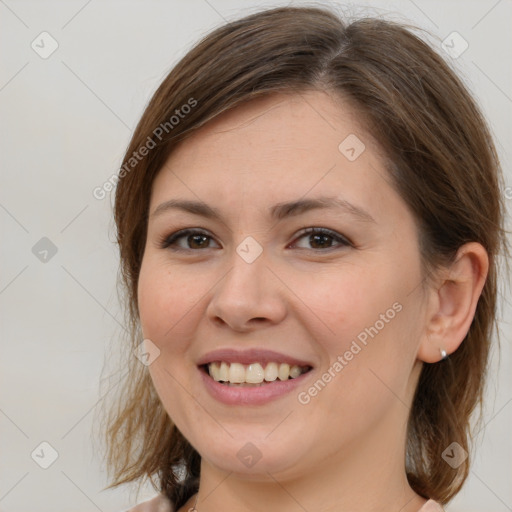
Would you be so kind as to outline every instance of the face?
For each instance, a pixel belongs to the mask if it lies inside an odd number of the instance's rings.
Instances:
[[[357,123],[357,112],[323,92],[310,92],[299,95],[277,95],[252,101],[215,119],[178,147],[156,177],[152,190],[147,238],[138,287],[138,299],[143,335],[159,353],[148,369],[165,410],[182,433],[210,465],[255,479],[267,472],[284,477],[312,472],[315,467],[351,457],[357,447],[371,445],[374,451],[390,449],[385,436],[404,429],[409,409],[403,405],[412,399],[420,362],[416,359],[424,312],[417,230],[410,210],[391,186],[376,145]],[[209,377],[202,363],[217,361],[219,374]],[[198,202],[204,209],[173,206],[168,201]],[[219,380],[260,381],[264,377],[269,383],[228,385]]]

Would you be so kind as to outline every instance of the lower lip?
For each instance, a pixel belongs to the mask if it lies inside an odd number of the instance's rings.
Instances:
[[[296,378],[283,381],[277,380],[261,386],[251,386],[243,387],[226,385],[216,381],[200,368],[198,368],[206,388],[213,398],[227,405],[260,405],[265,404],[294,390],[303,383],[304,379],[310,374],[312,370]]]

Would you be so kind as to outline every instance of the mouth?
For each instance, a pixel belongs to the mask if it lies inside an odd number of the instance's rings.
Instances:
[[[293,380],[312,370],[312,366],[308,365],[302,365],[272,361],[266,362],[255,362],[247,364],[217,360],[199,366],[200,370],[217,382],[228,387],[259,387],[268,385],[274,382]]]
[[[310,360],[298,358],[284,353],[258,348],[247,348],[243,350],[225,348],[215,350],[203,355],[196,362],[205,389],[213,399],[225,405],[234,406],[262,406],[279,399],[291,396],[295,390],[311,377],[307,374],[313,373],[315,366]]]

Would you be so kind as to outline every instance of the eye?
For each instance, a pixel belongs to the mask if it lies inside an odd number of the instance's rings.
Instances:
[[[206,232],[200,230],[190,229],[184,229],[164,237],[160,242],[160,248],[165,249],[170,248],[175,251],[202,250],[211,248],[209,244],[213,237]],[[313,249],[332,249],[337,247],[332,245],[332,240],[338,243],[338,246],[354,246],[348,239],[337,233],[326,228],[313,228],[308,228],[301,232],[299,239],[309,236],[309,243],[321,246],[312,248]],[[186,247],[177,243],[183,239],[186,241]],[[298,247],[302,249],[312,249],[309,247]]]
[[[177,251],[195,249],[206,249],[210,248],[208,245],[210,239],[214,240],[210,235],[203,231],[191,229],[185,229],[172,234],[163,238],[160,243],[160,247],[163,249],[170,248]],[[186,239],[187,247],[177,246],[177,242],[181,239]]]
[[[298,239],[304,238],[309,235],[309,243],[316,244],[320,245],[322,247],[313,247],[313,249],[330,249],[337,247],[330,245],[330,241],[335,240],[341,246],[354,246],[348,239],[337,233],[326,228],[319,228],[313,227],[305,230]],[[310,249],[308,246],[306,249]]]

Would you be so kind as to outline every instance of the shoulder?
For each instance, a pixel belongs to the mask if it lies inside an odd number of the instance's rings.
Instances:
[[[166,497],[160,494],[153,498],[137,505],[125,511],[126,512],[174,512],[174,508],[170,501]]]
[[[431,499],[424,504],[418,512],[444,512],[444,510],[441,505],[437,502]]]

